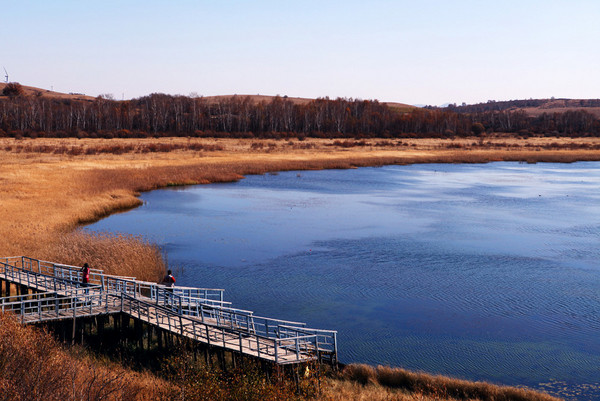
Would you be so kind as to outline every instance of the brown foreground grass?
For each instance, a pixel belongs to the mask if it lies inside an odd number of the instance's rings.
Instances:
[[[81,225],[139,205],[138,193],[168,186],[224,182],[238,180],[249,174],[260,174],[273,171],[344,168],[393,164],[428,163],[481,163],[493,161],[554,162],[571,162],[581,160],[600,160],[600,139],[540,138],[521,139],[494,137],[494,138],[371,140],[266,140],[166,138],[160,139],[33,139],[19,140],[0,137],[0,256],[24,255],[76,265],[87,262],[110,273],[132,276],[151,281],[159,280],[164,273],[165,263],[159,249],[142,238],[113,233],[91,234],[78,229]],[[367,386],[354,393],[359,385],[352,381],[332,381],[324,392],[325,399],[363,399],[365,392],[380,391]],[[381,397],[368,399],[402,399],[397,390],[389,390],[380,372],[382,368],[377,370],[377,385],[385,390]],[[427,395],[422,391],[410,399],[439,399],[437,395]],[[340,397],[346,390],[353,394]],[[446,392],[444,397],[453,395]]]
[[[63,348],[46,332],[22,325],[10,315],[0,314],[0,390],[0,400],[22,401],[35,400],[51,401],[74,400],[139,400],[160,399],[173,390],[173,385],[153,375],[146,373],[137,373],[113,363],[96,359],[78,349],[67,350]]]
[[[473,382],[446,377],[408,371],[403,369],[384,366],[373,367],[365,364],[351,364],[346,367],[342,373],[343,380],[332,380],[326,391],[331,394],[331,400],[359,399],[364,400],[396,400],[400,401],[409,400],[464,400],[497,401],[549,401],[558,399],[545,394],[526,389],[504,386],[499,386],[484,382]],[[360,395],[358,399],[353,396]]]

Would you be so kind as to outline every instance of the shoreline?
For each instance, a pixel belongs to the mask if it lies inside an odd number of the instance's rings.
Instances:
[[[265,140],[164,138],[149,140],[114,139],[108,140],[48,139],[22,140],[0,138],[0,190],[4,202],[0,209],[0,217],[5,223],[0,226],[0,234],[13,241],[0,240],[0,248],[7,254],[32,254],[40,258],[39,248],[31,244],[31,237],[70,232],[81,226],[116,213],[136,207],[140,204],[139,193],[166,187],[237,181],[247,175],[296,170],[341,169],[374,166],[443,163],[485,163],[503,161],[530,163],[546,162],[567,163],[582,161],[600,161],[600,138],[585,138],[581,141],[569,138],[560,139],[565,148],[556,148],[557,138],[536,138],[509,141],[501,137],[479,145],[474,139],[446,140],[421,139],[372,142],[351,147],[332,140],[275,141]],[[160,146],[188,146],[194,143],[210,151],[182,150],[146,153],[138,153],[134,147],[141,144]]]

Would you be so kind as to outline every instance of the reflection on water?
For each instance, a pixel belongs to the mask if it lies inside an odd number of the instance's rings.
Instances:
[[[422,165],[326,171],[288,172],[275,175],[253,176],[239,182],[151,192],[142,196],[145,206],[127,213],[116,215],[90,226],[92,230],[106,230],[144,234],[166,248],[171,265],[179,269],[178,284],[224,288],[233,305],[278,318],[307,321],[311,326],[339,330],[340,361],[391,365],[501,383],[581,392],[577,398],[600,399],[598,387],[600,359],[600,275],[598,246],[600,237],[600,163],[542,164],[493,163],[484,165]]]

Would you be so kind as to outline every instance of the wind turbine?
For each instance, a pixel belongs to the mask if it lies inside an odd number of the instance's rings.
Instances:
[[[6,83],[8,83],[9,78],[7,70],[6,70],[4,66],[3,68],[5,72],[5,75]]]

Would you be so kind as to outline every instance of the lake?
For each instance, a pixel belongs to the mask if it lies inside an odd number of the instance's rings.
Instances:
[[[339,361],[383,364],[477,380],[542,389],[570,398],[600,400],[600,163],[588,162],[569,164],[524,164],[506,162],[468,165],[436,164],[338,170],[287,172],[248,177],[240,182],[160,190],[142,194],[143,206],[126,213],[116,214],[87,227],[91,230],[141,234],[163,247],[180,285],[225,288],[226,299],[239,308],[254,310],[259,315],[305,322],[311,327],[338,330]]]

